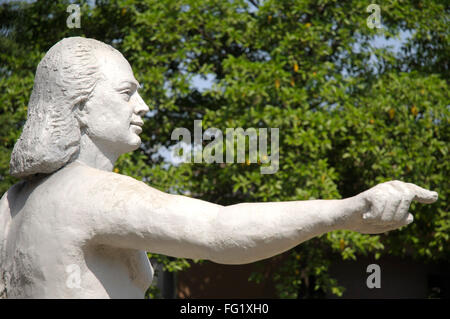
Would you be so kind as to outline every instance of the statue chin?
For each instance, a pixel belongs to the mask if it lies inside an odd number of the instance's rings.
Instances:
[[[135,151],[135,150],[139,149],[139,148],[141,144],[141,140],[139,137],[139,141],[135,144],[130,145],[132,149],[131,150],[131,151]]]
[[[135,141],[134,139],[132,142],[125,144],[119,149],[117,151],[117,155],[119,155],[135,151],[135,150],[139,149],[139,148],[141,144],[141,140],[138,136]]]
[[[141,138],[137,135],[139,134],[133,134],[135,135],[133,140],[136,140],[132,142],[131,141],[130,146],[134,148],[132,149],[133,151],[139,148],[141,144]]]

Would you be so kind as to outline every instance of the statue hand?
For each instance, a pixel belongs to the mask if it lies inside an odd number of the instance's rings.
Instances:
[[[352,198],[358,202],[358,207],[362,207],[362,209],[358,209],[352,221],[351,229],[363,233],[373,234],[386,232],[410,224],[413,220],[413,215],[408,212],[410,204],[413,200],[423,203],[432,203],[436,201],[438,197],[437,192],[427,190],[411,183],[406,183],[399,181],[392,181],[380,184]]]

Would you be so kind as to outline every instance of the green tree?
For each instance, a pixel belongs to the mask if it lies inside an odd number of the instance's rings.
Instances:
[[[448,146],[449,142],[449,8],[446,1],[424,0],[403,1],[399,0],[380,1],[382,29],[370,29],[366,23],[370,1],[304,0],[229,1],[217,0],[113,0],[81,1],[81,29],[69,29],[66,25],[68,1],[39,0],[35,2],[15,1],[3,3],[0,8],[1,31],[0,36],[0,193],[4,192],[16,181],[8,175],[10,153],[23,125],[36,66],[47,50],[63,37],[79,35],[94,38],[112,44],[126,56],[143,86],[142,95],[152,110],[145,124],[140,151],[122,156],[117,163],[117,170],[165,191],[183,194],[226,205],[242,202],[323,199],[350,197],[382,181],[400,179],[437,191],[441,197],[434,205],[412,207],[416,222],[404,229],[374,236],[345,231],[335,231],[309,241],[288,252],[274,278],[281,298],[318,297],[323,291],[341,295],[344,288],[326,271],[333,261],[367,255],[378,257],[387,254],[433,261],[449,260],[450,216],[448,212],[449,170]],[[158,150],[172,145],[171,132],[177,127],[193,128],[193,119],[202,119],[204,127],[280,128],[280,170],[274,175],[260,175],[260,164],[183,164],[176,166],[166,162]],[[184,270],[190,263],[162,256],[154,256],[171,271]],[[191,83],[195,75],[214,78],[212,87],[200,91]],[[377,45],[383,39],[397,39],[401,46],[397,50]],[[262,272],[252,275],[253,280],[262,280]]]

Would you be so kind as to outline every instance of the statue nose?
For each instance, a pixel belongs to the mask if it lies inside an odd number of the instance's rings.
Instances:
[[[144,116],[148,111],[149,113],[149,108],[140,96],[138,93],[137,97],[137,101],[134,112],[138,115],[140,116]]]

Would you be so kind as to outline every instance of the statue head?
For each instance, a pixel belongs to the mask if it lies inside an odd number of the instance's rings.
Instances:
[[[93,39],[78,37],[62,39],[48,51],[37,67],[33,89],[28,106],[27,120],[22,133],[15,145],[11,156],[10,171],[13,176],[24,177],[39,173],[52,173],[75,159],[80,149],[80,141],[82,134],[86,134],[99,146],[119,155],[137,149],[141,142],[138,135],[141,131],[142,120],[140,116],[147,112],[148,108],[136,91],[139,85],[134,76],[129,64],[119,51],[104,43]]]

